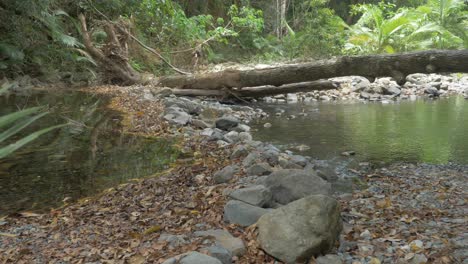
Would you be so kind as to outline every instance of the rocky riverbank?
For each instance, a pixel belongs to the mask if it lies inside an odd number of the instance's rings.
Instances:
[[[262,98],[267,102],[294,102],[301,101],[305,102],[320,101],[354,100],[371,101],[386,103],[402,100],[415,100],[419,97],[435,98],[453,95],[461,95],[468,99],[468,75],[464,74],[441,75],[437,74],[413,74],[406,77],[406,81],[404,85],[399,85],[391,78],[377,78],[373,83],[363,77],[358,76],[342,77],[330,79],[338,84],[338,88],[335,90],[319,91],[275,96]]]
[[[180,138],[182,156],[174,168],[156,177],[133,181],[106,191],[99,196],[87,198],[44,215],[29,213],[13,215],[0,219],[0,236],[1,260],[6,262],[31,263],[81,262],[94,263],[163,263],[167,264],[224,263],[290,263],[454,263],[465,261],[466,238],[463,234],[463,213],[466,209],[464,187],[468,173],[467,169],[408,165],[395,166],[385,169],[374,169],[364,166],[357,170],[338,171],[330,163],[283,151],[270,144],[253,140],[248,124],[252,120],[266,115],[262,110],[246,106],[224,105],[216,101],[173,97],[168,90],[155,91],[135,87],[115,92],[114,106],[130,114],[125,120],[129,131],[150,134],[164,133]],[[106,88],[94,91],[106,93]]]

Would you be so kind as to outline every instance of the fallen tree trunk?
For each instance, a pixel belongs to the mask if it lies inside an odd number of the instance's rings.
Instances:
[[[325,80],[317,80],[319,81],[306,82],[290,84],[279,86],[268,86],[250,87],[246,87],[239,89],[231,89],[225,88],[217,90],[197,89],[173,89],[173,93],[176,95],[185,96],[203,96],[242,97],[260,97],[273,95],[290,93],[303,92],[317,90],[327,90],[336,89],[338,86],[338,84],[331,81]]]
[[[214,90],[225,88],[232,88],[253,87],[269,85],[280,86],[285,84],[305,82],[342,76],[358,75],[372,79],[376,77],[390,76],[395,78],[400,84],[404,82],[407,75],[415,73],[454,72],[468,72],[468,49],[463,50],[435,50],[400,54],[341,57],[333,59],[301,64],[286,65],[274,68],[245,70],[228,70],[220,72],[182,76],[171,76],[160,79],[159,85],[168,87],[181,89]]]

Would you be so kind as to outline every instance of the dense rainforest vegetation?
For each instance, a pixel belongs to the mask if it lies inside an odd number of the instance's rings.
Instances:
[[[56,0],[22,1],[8,0],[0,2],[0,31],[2,35],[0,42],[0,77],[14,78],[23,74],[49,81],[65,81],[73,83],[83,81],[103,81],[98,65],[104,63],[86,46],[85,35],[79,19],[82,13],[90,42],[109,57],[118,56],[136,71],[152,73],[158,76],[172,72],[171,66],[190,71],[201,69],[205,65],[230,61],[241,62],[266,62],[329,57],[337,55],[358,54],[391,53],[430,49],[463,49],[468,47],[468,4],[462,0],[410,0],[372,1],[351,0],[343,1],[321,0],[251,0],[215,0],[211,1],[191,0],[152,0],[132,1],[115,0],[99,1],[83,0],[78,1]],[[121,53],[112,55],[112,43],[107,39],[117,37],[124,47]],[[114,26],[119,34],[113,37],[108,25]]]

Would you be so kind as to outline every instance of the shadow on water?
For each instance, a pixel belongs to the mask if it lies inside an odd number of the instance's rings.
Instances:
[[[130,179],[148,176],[168,168],[169,164],[177,158],[177,151],[173,146],[173,140],[165,139],[146,138],[122,133],[120,122],[122,117],[118,113],[105,108],[107,99],[86,93],[69,92],[59,94],[45,93],[27,97],[21,96],[11,96],[7,98],[0,98],[0,116],[28,106],[46,105],[50,107],[51,113],[41,119],[25,131],[22,136],[36,129],[69,122],[71,125],[42,136],[36,141],[21,149],[13,155],[0,161],[0,215],[13,212],[26,210],[43,211],[63,204],[62,200],[68,197],[75,199],[92,195],[102,190],[124,182]]]
[[[258,140],[275,143],[286,149],[292,149],[298,145],[303,144],[311,148],[301,153],[320,159],[331,159],[339,156],[341,152],[350,150],[357,151],[356,159],[360,161],[369,161],[377,163],[408,162],[421,162],[439,164],[451,163],[468,164],[468,102],[461,97],[451,97],[433,101],[429,100],[420,100],[413,102],[404,102],[391,104],[369,103],[325,103],[261,105],[272,116],[267,119],[259,121],[254,128],[259,129],[253,136]],[[286,111],[281,117],[276,117],[275,113],[282,109]],[[266,122],[271,122],[272,128],[266,128],[262,126]],[[296,115],[296,119],[286,120],[288,115]],[[308,116],[298,116],[305,112]]]

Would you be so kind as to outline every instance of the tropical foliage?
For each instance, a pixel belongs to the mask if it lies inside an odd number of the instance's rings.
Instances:
[[[415,8],[404,8],[398,9],[395,13],[392,9],[393,5],[381,3],[378,5],[358,5],[353,8],[353,12],[361,15],[360,19],[353,25],[348,27],[349,31],[349,37],[345,46],[345,52],[353,54],[366,53],[380,53],[384,52],[388,53],[435,48],[442,49],[447,49],[468,48],[468,42],[467,33],[468,31],[468,10],[463,0],[429,0],[426,4]]]
[[[9,139],[37,120],[49,113],[43,109],[45,107],[32,107],[9,114],[0,117],[0,159],[4,158],[20,148],[36,139],[40,136],[54,129],[64,126],[60,125],[50,127],[36,131],[24,137],[14,141],[11,143],[7,143]],[[0,96],[8,91],[9,86],[5,85],[0,89]]]

